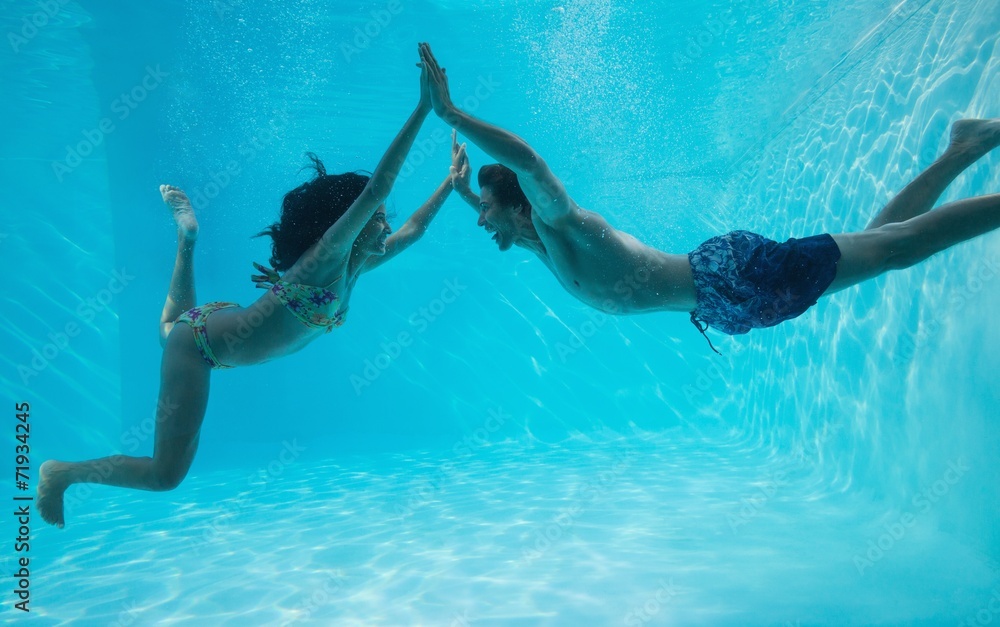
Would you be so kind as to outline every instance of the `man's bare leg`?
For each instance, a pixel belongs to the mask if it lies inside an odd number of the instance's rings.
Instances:
[[[852,233],[832,235],[843,255],[837,264],[836,278],[825,293],[827,295],[878,276],[887,271],[910,267],[954,245],[1000,228],[1000,193],[953,202],[900,223],[890,223],[881,228]]]
[[[164,201],[172,210],[178,230],[178,250],[168,292],[160,321],[160,338],[161,346],[165,346],[167,337],[173,327],[175,321],[181,314],[197,305],[196,300],[193,270],[193,253],[199,227],[191,204],[185,193],[178,188],[167,185],[160,185],[160,191]]]
[[[152,491],[163,491],[175,488],[186,475],[194,457],[207,404],[211,369],[200,356],[194,343],[193,333],[171,334],[164,351],[159,400],[157,405],[153,457],[135,457],[118,455],[82,462],[46,461],[39,469],[40,476],[37,491],[37,509],[44,520],[59,527],[64,527],[63,497],[67,488],[75,483],[90,483]]]
[[[889,223],[902,222],[930,211],[945,190],[959,174],[1000,144],[1000,119],[985,120],[966,119],[955,122],[952,127],[950,144],[945,153],[900,192],[880,211],[865,229],[874,229]]]

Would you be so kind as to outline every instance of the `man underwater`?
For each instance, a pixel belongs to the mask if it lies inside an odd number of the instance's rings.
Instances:
[[[569,292],[583,302],[607,313],[619,314],[684,310],[702,333],[710,326],[732,336],[797,317],[823,297],[891,271],[911,267],[936,253],[1000,227],[1000,194],[961,200],[930,210],[945,189],[963,171],[1000,144],[1000,120],[960,120],[952,126],[950,145],[943,155],[891,200],[862,232],[818,235],[779,243],[749,231],[735,231],[711,238],[686,255],[666,253],[643,244],[633,236],[613,228],[600,214],[579,207],[543,160],[522,138],[463,112],[450,99],[447,77],[425,42],[419,46],[422,64],[427,68],[434,113],[500,163],[483,167],[478,174],[481,194],[478,198],[469,187],[468,161],[463,146],[452,145],[462,162],[454,176],[456,190],[479,211],[479,225],[492,234],[502,252],[516,245],[534,252]]]

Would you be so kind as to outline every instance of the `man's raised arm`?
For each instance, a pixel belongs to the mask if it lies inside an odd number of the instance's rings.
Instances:
[[[533,207],[544,222],[551,225],[560,219],[574,214],[577,208],[562,184],[549,169],[543,159],[521,138],[505,130],[480,120],[457,108],[451,101],[445,72],[438,64],[427,43],[421,43],[420,48],[421,61],[427,73],[431,99],[434,111],[447,123],[467,137],[484,151],[517,174],[519,183]]]

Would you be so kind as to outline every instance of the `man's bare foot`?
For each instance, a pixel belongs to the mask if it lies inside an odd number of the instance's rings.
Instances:
[[[60,528],[64,527],[64,515],[63,496],[68,484],[65,474],[65,464],[54,461],[47,461],[39,467],[39,480],[37,488],[37,508],[43,520]]]
[[[164,202],[172,209],[174,219],[178,227],[179,235],[189,242],[194,242],[197,238],[199,227],[193,208],[186,194],[179,188],[169,185],[160,185],[160,191]]]
[[[1000,118],[994,119],[964,119],[956,121],[952,127],[949,151],[958,150],[976,154],[977,158],[989,152],[1000,145]]]

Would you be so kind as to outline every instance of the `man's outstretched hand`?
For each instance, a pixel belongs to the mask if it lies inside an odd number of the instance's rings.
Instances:
[[[443,119],[452,111],[453,105],[451,101],[445,69],[440,66],[432,54],[429,44],[420,42],[419,49],[422,68],[427,74],[427,84],[433,109],[437,115]]]
[[[418,108],[425,112],[429,112],[432,109],[427,66],[421,62],[416,65],[421,68],[420,83],[420,94],[418,104]],[[418,55],[420,51],[419,44],[418,45]]]
[[[471,191],[470,182],[471,175],[469,162],[466,152],[466,144],[457,144],[457,133],[453,128],[452,139],[452,163],[450,167],[450,175],[453,188],[457,191],[464,194]]]

